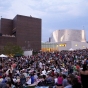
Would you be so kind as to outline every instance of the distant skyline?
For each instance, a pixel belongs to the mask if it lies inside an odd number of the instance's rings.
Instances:
[[[52,32],[56,30],[63,29],[76,29],[80,30],[84,29],[86,33],[86,38],[88,41],[88,29],[87,31],[88,27],[88,0],[0,0],[0,17],[5,18],[13,19],[15,15],[19,14],[20,15],[30,16],[31,15],[32,17],[41,18],[42,20],[42,41],[47,42]],[[73,38],[75,35],[74,33],[74,35]]]

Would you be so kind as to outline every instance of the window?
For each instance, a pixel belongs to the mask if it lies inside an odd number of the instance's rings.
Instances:
[[[59,44],[59,46],[64,47],[66,47],[66,44]]]

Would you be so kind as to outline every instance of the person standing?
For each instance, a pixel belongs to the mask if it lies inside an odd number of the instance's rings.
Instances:
[[[58,86],[62,86],[63,78],[61,73],[60,72],[58,79]]]
[[[88,68],[87,64],[84,64],[83,66],[83,70],[78,69],[79,72],[81,76],[81,80],[83,88],[88,88]]]
[[[67,79],[65,74],[64,76],[63,74],[63,79],[62,86],[65,87],[68,85]]]

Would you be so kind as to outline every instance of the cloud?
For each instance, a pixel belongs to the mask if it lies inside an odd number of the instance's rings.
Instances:
[[[80,16],[85,15],[84,13],[86,12],[85,9],[86,8],[88,7],[88,2],[87,0],[83,1],[85,0],[75,0],[77,1],[71,0],[25,0],[27,1],[23,0],[7,0],[9,1],[5,0],[4,1],[2,0],[1,1],[1,5],[5,7],[4,8],[8,11],[5,11],[9,13],[5,15],[7,16],[6,17],[10,15],[11,13],[11,15],[16,14],[23,14],[27,15],[32,14],[33,16],[42,17],[47,16],[49,17],[54,15],[58,15],[59,17],[68,15],[75,16]],[[6,6],[8,5],[8,6],[6,9],[5,6]]]
[[[47,33],[45,33],[48,29],[47,36],[49,36],[49,35],[53,30],[67,27],[70,28],[68,27],[72,27],[76,28],[74,27],[80,28],[75,24],[78,24],[80,26],[82,26],[82,22],[79,24],[78,21],[79,23],[81,18],[82,20],[84,17],[88,17],[87,15],[88,13],[87,14],[88,8],[88,0],[3,0],[5,1],[1,0],[0,1],[0,12],[1,16],[5,18],[9,18],[13,19],[16,14],[19,14],[29,16],[37,17],[42,19],[42,27],[43,33],[42,33],[45,38],[44,34],[45,35]],[[86,21],[85,24],[86,26]],[[77,23],[76,21],[77,19]]]

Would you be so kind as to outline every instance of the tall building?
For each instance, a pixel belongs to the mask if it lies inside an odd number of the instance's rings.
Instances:
[[[6,45],[6,44],[10,42],[14,44],[16,44],[20,46],[25,50],[28,49],[26,50],[31,49],[36,50],[36,51],[41,49],[41,19],[39,18],[35,18],[31,16],[29,18],[28,16],[16,15],[14,19],[11,19],[1,18],[0,23],[0,46],[1,48]]]

